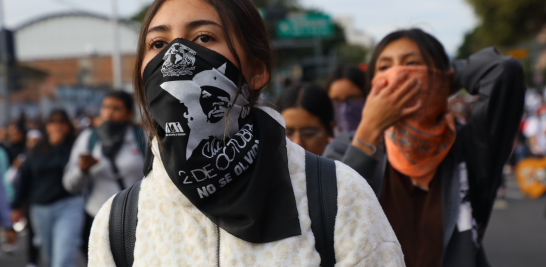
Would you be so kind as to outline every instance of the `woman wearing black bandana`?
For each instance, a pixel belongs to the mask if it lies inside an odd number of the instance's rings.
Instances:
[[[270,79],[271,52],[264,24],[258,12],[249,0],[162,0],[152,4],[144,21],[139,44],[135,74],[136,97],[142,107],[143,119],[150,133],[151,146],[145,165],[146,178],[142,181],[138,198],[138,218],[133,266],[319,266],[322,261],[316,249],[309,214],[306,184],[305,151],[285,138],[283,117],[276,111],[259,105],[260,90]],[[338,266],[404,266],[403,258],[399,244],[371,189],[362,177],[343,164],[335,162],[338,194],[334,239],[335,258]],[[115,266],[109,239],[109,218],[112,200],[108,200],[96,216],[90,240],[89,266]]]

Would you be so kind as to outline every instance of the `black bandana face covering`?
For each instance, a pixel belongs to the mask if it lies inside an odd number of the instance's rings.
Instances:
[[[289,173],[284,128],[262,110],[248,107],[248,87],[243,80],[240,94],[237,85],[241,76],[239,69],[222,55],[185,39],[175,39],[146,65],[143,76],[149,111],[155,120],[158,137],[164,148],[161,152],[161,158],[168,175],[181,192],[202,212],[217,225],[233,235],[249,242],[260,243],[271,242],[301,234],[295,199]]]
[[[121,149],[123,145],[127,128],[132,124],[129,122],[123,122],[105,121],[97,129],[97,133],[100,139],[102,147],[102,151],[106,158],[111,161],[114,172],[116,175],[119,171],[115,162],[115,158],[118,153]]]

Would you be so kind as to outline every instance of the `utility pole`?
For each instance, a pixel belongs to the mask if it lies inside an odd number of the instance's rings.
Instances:
[[[122,70],[120,50],[120,43],[118,23],[118,19],[117,0],[111,0],[111,10],[112,12],[111,17],[111,21],[113,29],[113,43],[112,56],[113,82],[113,88],[116,90],[121,90],[123,86],[122,77]]]
[[[322,48],[322,40],[320,37],[316,37],[312,40],[314,40],[314,52],[315,60],[314,58],[315,70],[315,77],[313,78],[317,79],[322,75],[321,68],[323,63]]]
[[[8,79],[8,69],[7,46],[6,34],[4,31],[4,9],[3,0],[0,0],[0,126],[4,125],[9,122],[10,116],[9,102]]]

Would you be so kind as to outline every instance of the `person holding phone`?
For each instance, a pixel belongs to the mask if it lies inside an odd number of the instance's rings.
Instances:
[[[100,113],[101,125],[96,128],[90,128],[83,131],[76,140],[72,150],[70,160],[67,165],[63,179],[63,183],[66,190],[72,193],[83,193],[86,199],[85,208],[86,219],[83,234],[83,245],[82,250],[87,256],[87,245],[93,219],[102,205],[113,195],[126,188],[131,186],[143,177],[142,168],[144,161],[144,146],[141,142],[145,141],[140,128],[131,122],[134,115],[134,101],[131,95],[122,91],[116,91],[108,94],[104,97]]]

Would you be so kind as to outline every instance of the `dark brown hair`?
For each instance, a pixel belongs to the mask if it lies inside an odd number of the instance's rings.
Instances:
[[[133,112],[134,110],[134,105],[135,107],[133,96],[125,91],[118,90],[116,91],[112,91],[107,94],[106,95],[103,99],[103,101],[107,98],[114,98],[122,102],[124,106],[128,112]]]
[[[342,65],[338,65],[330,75],[327,80],[324,86],[326,92],[329,92],[331,86],[335,81],[343,79],[348,79],[352,83],[359,88],[365,98],[368,94],[368,91],[366,89],[366,77],[365,73],[361,71],[358,67],[352,66]]]
[[[265,25],[258,11],[250,0],[202,0],[211,5],[219,15],[223,26],[222,28],[230,51],[234,56],[239,66],[242,66],[241,62],[241,58],[236,52],[234,43],[237,42],[242,49],[247,59],[251,64],[260,62],[264,64],[267,71],[270,74],[272,66],[272,55],[269,37],[266,30]],[[148,10],[143,22],[138,43],[136,62],[133,77],[133,82],[135,86],[135,98],[141,114],[144,128],[146,129],[150,140],[157,134],[153,123],[154,121],[147,109],[148,102],[145,94],[141,71],[143,61],[146,47],[146,36],[150,23],[160,8],[167,0],[155,0]],[[261,90],[250,90],[249,102],[252,107],[257,103],[261,93]],[[240,92],[242,85],[243,77],[241,74],[238,85]]]
[[[321,123],[327,131],[329,136],[333,136],[333,130],[332,123],[334,120],[334,112],[332,103],[327,93],[320,86],[309,83],[301,83],[286,89],[281,95],[277,102],[277,105],[281,112],[287,109],[301,107],[311,114],[319,118]]]
[[[369,66],[367,72],[367,91],[371,91],[371,82],[375,74],[375,69],[378,58],[382,51],[392,42],[403,38],[407,38],[415,42],[428,67],[433,67],[440,70],[446,71],[450,70],[450,65],[449,60],[442,44],[435,38],[431,35],[417,28],[396,31],[389,34],[380,41],[375,48],[372,54]]]
[[[53,122],[58,122],[65,123],[69,127],[69,131],[65,137],[63,143],[71,147],[74,141],[75,137],[75,128],[71,121],[69,116],[65,110],[61,109],[54,109],[50,114],[47,120],[46,125]],[[34,156],[46,153],[53,148],[49,142],[49,136],[46,130],[44,128],[43,136],[38,143],[29,153],[29,158],[33,158]]]

